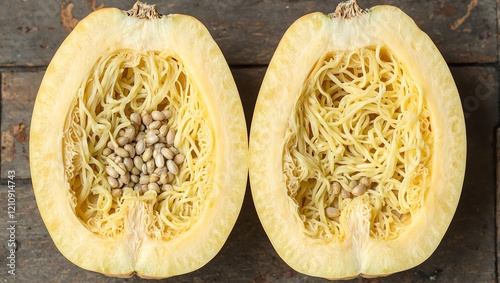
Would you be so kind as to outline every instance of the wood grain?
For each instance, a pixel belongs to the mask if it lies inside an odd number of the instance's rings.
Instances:
[[[290,24],[304,14],[317,11],[329,14],[334,11],[337,1],[277,1],[265,0],[261,1],[223,0],[212,1],[206,0],[171,1],[160,0],[154,1],[162,14],[179,13],[193,15],[205,24],[220,47],[231,65],[267,65],[281,37]],[[61,43],[68,33],[68,27],[92,12],[92,2],[105,7],[116,7],[123,10],[130,9],[134,1],[107,0],[97,1],[80,0],[68,1],[51,0],[47,1],[31,1],[5,0],[0,11],[0,66],[46,66]],[[432,38],[449,63],[473,63],[496,62],[497,58],[497,13],[495,0],[470,1],[430,0],[421,1],[403,0],[369,0],[358,2],[366,8],[382,4],[387,4],[399,7],[413,18],[418,25]],[[472,6],[470,2],[478,2]]]

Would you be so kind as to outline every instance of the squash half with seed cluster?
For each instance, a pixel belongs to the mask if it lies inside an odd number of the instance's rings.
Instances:
[[[250,134],[250,183],[255,206],[264,228],[278,254],[294,269],[305,274],[333,279],[362,276],[369,277],[386,275],[414,267],[430,256],[443,238],[457,207],[463,183],[466,155],[466,136],[464,118],[459,95],[451,74],[442,56],[429,37],[402,11],[392,6],[378,6],[368,10],[361,9],[354,0],[339,4],[333,14],[312,13],[297,20],[284,35],[269,65],[255,107]]]
[[[239,214],[247,182],[247,133],[241,102],[229,68],[220,50],[205,27],[194,18],[183,15],[159,15],[155,7],[137,2],[132,10],[104,9],[94,12],[80,22],[60,47],[47,69],[38,93],[32,117],[30,140],[30,165],[35,196],[40,213],[56,246],[66,258],[82,268],[114,276],[129,276],[135,273],[142,277],[161,278],[186,273],[199,268],[215,256],[226,240]]]

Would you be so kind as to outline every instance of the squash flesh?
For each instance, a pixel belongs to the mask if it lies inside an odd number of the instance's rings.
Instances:
[[[390,274],[416,266],[430,256],[441,240],[452,218],[458,203],[464,176],[466,152],[465,125],[459,96],[448,67],[433,43],[415,24],[410,18],[397,8],[389,6],[376,6],[361,16],[349,19],[338,19],[319,13],[309,14],[296,21],[285,33],[271,61],[259,94],[255,108],[250,135],[250,179],[253,199],[261,222],[274,247],[283,260],[297,271],[310,275],[333,279],[361,276],[370,277]],[[412,78],[422,89],[429,112],[433,136],[431,153],[433,159],[428,168],[432,175],[418,212],[396,237],[387,240],[371,236],[371,208],[360,198],[353,199],[350,211],[345,211],[348,230],[343,238],[319,239],[304,233],[304,223],[297,212],[299,206],[290,197],[283,171],[283,145],[289,120],[294,115],[295,105],[313,68],[323,55],[332,52],[344,52],[374,47],[383,46],[392,52],[407,69]],[[272,162],[261,163],[263,155]]]
[[[243,111],[236,87],[224,57],[204,26],[194,18],[182,15],[171,15],[152,20],[143,20],[127,16],[125,12],[115,9],[100,9],[81,21],[63,43],[48,67],[35,102],[30,137],[30,164],[35,195],[42,218],[55,244],[64,256],[80,267],[114,276],[130,276],[135,273],[142,277],[163,278],[190,272],[201,267],[216,255],[226,240],[236,220],[242,204],[247,176],[246,171],[247,137]],[[159,200],[154,196],[147,201],[132,197],[123,210],[122,232],[109,237],[97,230],[91,231],[82,221],[83,217],[75,205],[79,200],[67,179],[67,162],[65,146],[63,142],[68,118],[74,110],[76,91],[87,82],[96,63],[105,56],[119,50],[132,50],[135,54],[157,53],[172,54],[185,69],[185,76],[198,90],[192,98],[201,101],[206,112],[199,112],[207,122],[207,132],[215,141],[215,148],[210,152],[208,160],[218,165],[209,167],[210,186],[199,207],[194,220],[185,221],[190,226],[176,235],[159,235],[151,226],[154,222],[152,218],[156,210],[154,203]]]

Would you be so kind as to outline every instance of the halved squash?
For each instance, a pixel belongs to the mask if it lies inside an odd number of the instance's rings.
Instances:
[[[142,277],[161,278],[186,273],[202,267],[221,249],[235,223],[242,204],[247,178],[247,149],[248,141],[243,111],[236,86],[224,57],[207,30],[198,20],[186,15],[159,15],[154,6],[138,3],[127,12],[111,8],[97,10],[81,21],[62,44],[47,69],[37,96],[32,118],[30,138],[30,166],[36,201],[44,222],[56,246],[65,257],[82,268],[114,276],[130,276],[135,273]]]
[[[354,0],[339,4],[333,14],[312,13],[297,20],[285,33],[271,61],[259,93],[251,126],[249,163],[251,190],[260,220],[275,249],[285,262],[300,273],[333,279],[387,275],[416,266],[430,256],[443,238],[457,207],[463,183],[466,155],[466,132],[459,94],[446,63],[429,37],[421,31],[409,16],[393,6],[377,6],[367,10],[361,9]]]

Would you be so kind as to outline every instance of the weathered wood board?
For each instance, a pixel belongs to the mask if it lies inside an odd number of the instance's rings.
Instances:
[[[358,1],[364,8],[383,3],[399,6],[414,18],[417,24],[430,35],[450,65],[461,95],[467,126],[468,148],[467,171],[461,200],[455,217],[441,244],[433,255],[421,265],[407,271],[378,279],[356,279],[346,282],[498,282],[500,243],[496,235],[500,234],[500,182],[496,181],[500,166],[496,164],[500,158],[500,142],[496,150],[498,137],[495,130],[499,125],[499,36],[499,0],[429,1],[392,0],[388,1]],[[0,242],[2,247],[9,237],[7,206],[8,200],[7,191],[8,171],[15,170],[16,240],[19,246],[16,255],[16,276],[7,274],[8,253],[5,248],[0,249],[0,281],[5,282],[143,282],[141,278],[117,279],[81,269],[64,258],[55,247],[38,212],[31,184],[29,169],[29,131],[33,104],[46,67],[57,48],[68,33],[66,29],[100,5],[128,9],[135,1],[104,0],[100,1],[84,0],[64,1],[4,0],[0,9],[0,56],[1,138],[0,205],[4,208],[0,214]],[[314,11],[331,12],[338,1],[248,1],[234,0],[190,1],[157,1],[158,9],[164,13],[182,13],[194,15],[205,24],[223,51],[229,63],[239,90],[249,129],[256,98],[268,63],[280,38],[288,26],[303,14]],[[239,218],[228,240],[219,254],[206,266],[195,272],[165,280],[166,282],[332,282],[303,275],[289,268],[277,255],[259,223],[248,188],[247,195]]]
[[[156,1],[159,11],[165,14],[178,13],[193,15],[206,25],[214,38],[219,44],[230,65],[264,65],[268,63],[283,33],[290,24],[304,14],[317,11],[325,13],[333,12],[338,1],[276,1],[210,0],[168,1]],[[0,12],[0,66],[46,66],[50,60],[67,33],[66,28],[70,28],[76,22],[101,4],[107,7],[115,7],[125,10],[130,9],[135,0],[124,1],[116,0],[97,1],[81,0],[68,1],[60,0],[37,1],[33,0],[3,0]],[[404,0],[368,0],[358,2],[366,8],[382,4],[388,4],[397,6],[414,18],[415,22],[434,40],[449,63],[477,62],[497,62],[496,15],[496,0],[469,1],[431,0],[420,1]]]

